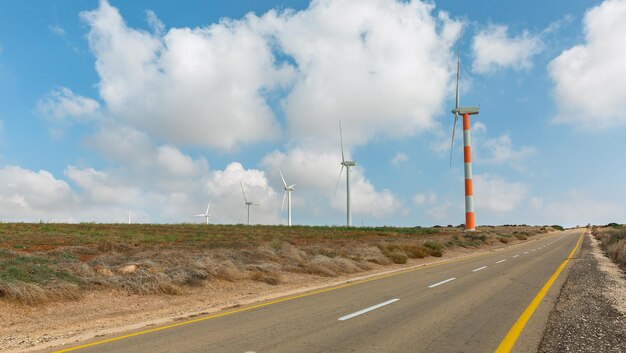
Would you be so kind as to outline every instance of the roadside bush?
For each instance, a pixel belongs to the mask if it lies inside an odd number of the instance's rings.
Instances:
[[[416,244],[394,243],[383,243],[379,245],[379,247],[382,253],[389,258],[395,263],[406,263],[407,258],[417,259],[418,258],[423,258],[430,255],[430,249],[424,246]]]
[[[596,227],[592,227],[592,234],[599,240],[601,248],[603,249],[609,258],[610,258],[623,268],[626,268],[626,229],[622,228],[614,228],[616,227],[605,228],[601,230]]]
[[[622,267],[626,267],[626,239],[622,239],[615,242],[608,246],[607,250],[607,254],[616,262]]]
[[[392,252],[387,255],[394,263],[399,264],[404,264],[407,262],[408,258],[405,254],[397,250]]]
[[[428,251],[429,255],[433,256],[434,257],[441,257],[443,254],[443,250],[444,246],[440,243],[435,241],[428,241],[423,244],[423,245]]]
[[[565,228],[559,225],[552,225],[551,227],[554,229],[561,231],[565,230],[563,229]]]

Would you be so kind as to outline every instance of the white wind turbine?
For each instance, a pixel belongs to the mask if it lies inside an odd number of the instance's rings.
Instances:
[[[206,223],[207,225],[209,224],[209,220],[211,216],[209,212],[210,211],[211,201],[210,201],[207,208],[205,213],[203,214],[198,214],[193,216],[196,217],[204,217],[206,219]]]
[[[243,184],[240,182],[241,189],[244,197],[245,204],[244,209],[247,207],[247,224],[250,225],[250,206],[260,206],[260,204],[254,203],[252,201],[248,201],[243,187]],[[239,218],[240,220],[241,218],[241,214]],[[242,209],[242,213],[243,215],[243,211]]]
[[[132,224],[132,209],[129,209],[128,223],[129,225]]]
[[[285,191],[281,208],[281,215],[284,207],[285,200],[286,196],[288,200],[288,226],[292,226],[291,205],[291,193],[295,188],[295,184],[288,186],[281,171],[279,171],[284,187]]]
[[[350,193],[350,167],[355,166],[356,163],[354,161],[346,160],[345,159],[343,144],[342,130],[341,121],[339,121],[340,134],[341,150],[342,159],[340,172],[336,186],[335,191],[335,196],[337,191],[337,190],[342,173],[344,167],[346,167],[346,179],[347,201],[347,225],[348,227],[352,226],[351,204]]]

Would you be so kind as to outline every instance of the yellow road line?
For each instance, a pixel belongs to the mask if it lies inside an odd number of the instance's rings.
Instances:
[[[544,285],[542,288],[511,328],[494,353],[506,353],[510,352],[523,330],[529,320],[549,290],[578,248],[586,231],[583,231],[578,240],[575,246],[572,250],[569,255],[561,264],[554,273]]]
[[[372,277],[365,279],[300,294],[262,303],[233,310],[222,312],[207,316],[149,329],[93,342],[77,346],[55,351],[52,353],[61,353],[68,352],[113,342],[150,333],[203,321],[247,311],[268,306],[279,303],[332,291],[356,285],[399,275],[442,265],[466,260],[491,254],[491,252],[486,252],[459,258],[444,261],[429,265],[422,266],[399,271],[384,275]],[[503,250],[514,248],[527,243],[519,243],[502,249]]]

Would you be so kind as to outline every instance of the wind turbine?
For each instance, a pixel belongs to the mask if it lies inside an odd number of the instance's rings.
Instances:
[[[211,217],[209,211],[210,211],[211,201],[210,201],[207,208],[205,213],[203,214],[198,214],[193,216],[196,217],[205,217],[206,221],[206,224],[209,225],[209,218]]]
[[[250,225],[250,206],[260,206],[260,204],[254,203],[252,201],[248,201],[244,191],[243,184],[240,182],[241,189],[244,197],[245,204],[244,208],[247,207],[247,224]],[[240,217],[241,219],[241,214]]]
[[[285,199],[286,196],[288,200],[288,226],[292,226],[291,207],[291,193],[295,188],[295,184],[288,186],[281,171],[279,171],[284,187],[285,191],[281,208],[281,214],[284,207]]]
[[[344,166],[346,169],[346,179],[347,201],[347,225],[348,227],[352,226],[351,204],[350,193],[350,167],[355,166],[356,163],[354,161],[346,160],[345,159],[343,144],[342,131],[341,121],[339,121],[340,136],[341,146],[341,151],[342,159],[340,173],[337,182],[335,190],[335,196],[337,191],[337,190],[342,173]]]
[[[129,225],[132,224],[132,209],[129,209],[128,223]]]
[[[462,31],[458,43],[457,65],[456,86],[456,103],[455,108],[451,111],[454,115],[454,122],[452,136],[450,156],[450,167],[452,163],[452,154],[453,150],[456,126],[459,116],[462,115],[463,119],[463,132],[464,154],[465,195],[465,214],[466,218],[465,227],[466,231],[475,231],[475,222],[473,202],[472,164],[471,157],[470,128],[470,115],[474,115],[479,113],[480,107],[460,107],[459,87],[460,69],[460,59],[461,41]]]

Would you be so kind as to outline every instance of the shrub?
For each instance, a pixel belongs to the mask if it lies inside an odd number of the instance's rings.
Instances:
[[[429,255],[436,257],[441,257],[442,255],[443,247],[444,247],[441,243],[434,241],[428,241],[423,244],[423,245],[428,251]]]
[[[551,227],[554,229],[561,231],[565,230],[563,229],[565,228],[559,225],[552,225]]]
[[[464,237],[469,240],[474,241],[479,241],[484,242],[486,241],[486,237],[485,235],[477,234],[465,234]]]
[[[387,255],[394,263],[399,264],[404,264],[407,262],[408,256],[403,253],[399,251],[394,251]]]

